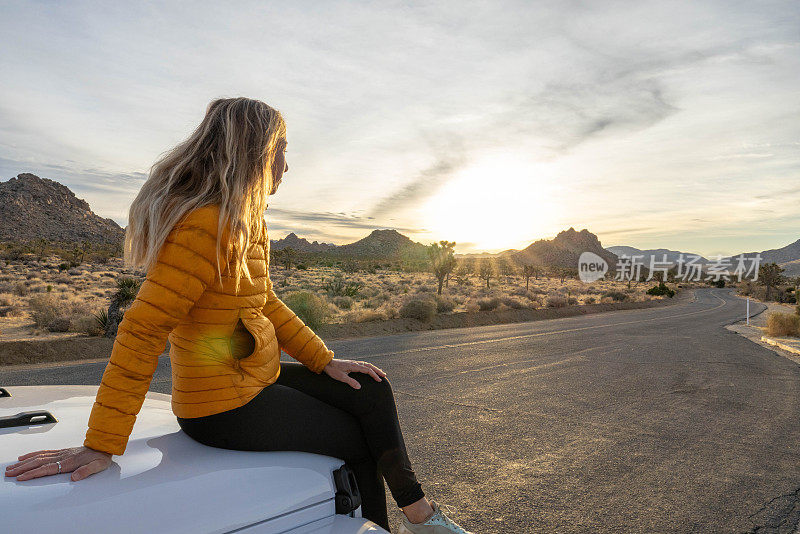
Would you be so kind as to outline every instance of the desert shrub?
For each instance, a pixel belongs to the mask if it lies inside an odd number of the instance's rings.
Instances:
[[[289,293],[281,299],[302,321],[312,329],[319,327],[329,319],[330,315],[330,311],[326,302],[320,297],[314,293],[309,291],[294,291]]]
[[[22,296],[27,296],[30,292],[28,283],[20,281],[15,284],[14,289],[17,295]]]
[[[546,306],[549,307],[556,308],[565,307],[567,304],[567,299],[564,297],[555,295],[551,295],[546,298]]]
[[[384,303],[390,300],[390,296],[386,293],[379,293],[364,301],[364,307],[373,309],[380,307]]]
[[[343,296],[356,297],[359,291],[364,285],[362,282],[345,280],[342,276],[336,276],[324,283],[322,288],[332,296]]]
[[[84,315],[75,319],[72,323],[71,331],[80,332],[92,336],[99,336],[103,335],[105,330],[100,325],[95,317],[91,315]]]
[[[359,291],[359,296],[365,298],[371,298],[381,294],[381,290],[376,287],[372,286],[368,286]]]
[[[72,325],[72,320],[67,317],[56,317],[47,325],[47,329],[51,332],[69,332]]]
[[[480,306],[478,305],[477,301],[471,299],[466,302],[465,307],[465,311],[470,312],[476,312],[480,310]]]
[[[385,315],[387,319],[398,318],[399,316],[399,310],[397,306],[388,304],[377,310]]]
[[[68,299],[59,298],[55,293],[38,293],[28,299],[28,306],[33,320],[38,327],[50,329],[52,324],[55,329],[63,328],[62,323],[53,323],[55,319],[65,318],[72,319],[78,316],[83,315],[90,314],[91,310],[89,306],[85,301],[76,298]],[[50,330],[53,331],[67,331],[65,330]]]
[[[436,301],[432,299],[409,299],[400,309],[399,313],[400,317],[417,319],[425,322],[432,320],[436,313],[437,307]]]
[[[485,298],[478,299],[477,303],[481,311],[489,311],[494,310],[498,307],[500,303],[500,299],[497,297],[489,297]]]
[[[504,304],[510,308],[515,309],[521,309],[525,307],[523,303],[519,299],[511,297],[503,297],[501,300],[503,304]]]
[[[770,314],[767,319],[767,333],[772,336],[789,336],[800,337],[800,315],[776,312]]]
[[[439,295],[435,295],[436,309],[437,313],[445,313],[452,312],[456,305],[455,301],[449,298]]]
[[[578,302],[577,298],[573,297],[568,297],[568,299],[567,301],[569,305],[577,305],[578,303]]]
[[[58,302],[53,294],[38,294],[31,297],[27,303],[31,313],[31,317],[37,326],[44,327],[48,325],[59,316],[58,310]]]
[[[584,299],[584,304],[593,304],[596,302],[596,298],[592,296],[590,296]]]
[[[603,297],[607,297],[613,300],[618,302],[626,300],[629,296],[624,293],[619,291],[608,291],[603,294]]]
[[[345,322],[354,323],[358,323],[385,320],[387,319],[385,312],[377,310],[370,310],[360,309],[349,312],[344,316]]]
[[[96,323],[98,327],[103,333],[107,330],[109,321],[108,311],[105,309],[100,309],[97,313],[93,314],[92,318]]]
[[[339,308],[348,310],[352,308],[353,302],[352,297],[346,296],[338,296],[333,298],[333,303]]]
[[[663,282],[660,283],[660,284],[649,289],[645,292],[649,295],[653,295],[657,296],[668,295],[671,299],[674,295],[676,293]]]

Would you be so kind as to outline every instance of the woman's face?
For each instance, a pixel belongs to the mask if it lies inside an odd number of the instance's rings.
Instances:
[[[276,191],[284,173],[288,171],[288,165],[286,161],[285,153],[287,144],[285,138],[279,142],[273,166],[273,190],[269,193],[273,195]]]

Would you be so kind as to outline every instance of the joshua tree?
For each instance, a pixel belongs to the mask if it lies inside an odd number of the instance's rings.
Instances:
[[[298,251],[291,247],[286,247],[282,249],[279,260],[282,264],[286,270],[290,270],[292,266],[297,263],[298,255]]]
[[[529,280],[533,275],[537,280],[541,272],[541,268],[532,264],[524,264],[523,267],[522,273],[525,278],[526,284],[526,292],[529,288]]]
[[[554,271],[556,275],[560,280],[561,284],[563,284],[566,278],[575,277],[577,272],[573,269],[561,267],[557,267]]]
[[[438,280],[438,287],[437,294],[441,295],[444,281],[454,269],[457,263],[454,257],[454,250],[455,242],[450,242],[442,239],[439,243],[433,243],[427,248],[427,252],[432,269],[434,274]]]
[[[760,284],[765,286],[766,288],[765,300],[769,301],[771,299],[772,289],[773,288],[780,284],[783,278],[781,274],[783,270],[780,266],[773,262],[774,263],[765,264],[760,266],[758,278]]]
[[[512,280],[508,280],[508,279],[517,275],[519,271],[517,264],[506,256],[500,256],[498,259],[498,267],[500,274],[507,277],[507,282],[510,283],[514,283],[516,279]]]
[[[486,285],[487,289],[490,287],[489,284],[490,279],[496,274],[497,268],[492,258],[481,258],[478,268],[478,274],[480,278],[486,281]]]
[[[134,278],[121,278],[116,280],[117,286],[117,291],[112,297],[107,316],[105,337],[114,338],[117,333],[118,326],[122,319],[123,315],[122,309],[135,299],[141,285],[141,280]]]

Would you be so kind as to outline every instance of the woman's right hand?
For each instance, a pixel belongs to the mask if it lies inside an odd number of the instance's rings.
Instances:
[[[61,461],[61,473],[72,472],[71,480],[75,481],[83,479],[108,467],[112,461],[112,454],[92,449],[84,446],[54,450],[44,450],[28,453],[18,457],[19,462],[6,467],[6,476],[16,477],[17,481],[59,474],[57,462]]]

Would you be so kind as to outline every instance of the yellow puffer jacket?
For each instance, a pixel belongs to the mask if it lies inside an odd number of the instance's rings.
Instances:
[[[118,455],[125,451],[130,434],[161,355],[169,338],[172,375],[172,410],[177,417],[190,418],[214,414],[244,405],[279,377],[281,349],[319,375],[334,355],[321,339],[274,294],[268,274],[269,242],[265,221],[263,234],[252,240],[246,255],[252,282],[242,277],[238,293],[234,287],[234,278],[222,259],[222,282],[218,278],[215,261],[219,206],[212,204],[195,209],[185,215],[173,229],[159,252],[157,263],[149,270],[135,300],[123,316],[89,419],[84,446]],[[255,351],[241,360],[233,358],[230,341],[239,318],[255,338]]]

